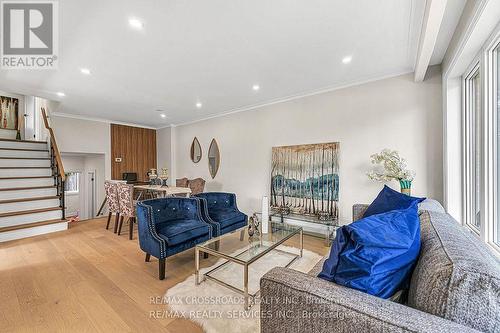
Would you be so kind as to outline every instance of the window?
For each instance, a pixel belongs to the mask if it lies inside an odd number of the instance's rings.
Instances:
[[[465,221],[470,227],[479,234],[481,226],[481,168],[482,164],[481,151],[482,119],[481,96],[481,81],[479,64],[477,64],[466,77],[464,81],[464,90],[465,98],[464,100],[465,146]]]
[[[70,193],[75,193],[73,194],[79,193],[80,173],[78,172],[69,172],[64,175],[66,175],[65,188],[65,192]]]
[[[496,126],[494,130],[495,135],[496,147],[494,162],[496,166],[496,190],[494,191],[496,196],[496,214],[493,226],[493,242],[498,246],[500,246],[500,213],[498,207],[500,207],[500,196],[499,192],[500,186],[500,163],[499,159],[500,153],[500,43],[498,43],[493,51],[492,62],[493,84],[494,95],[493,102],[493,106],[494,110],[493,115],[494,120],[496,116]]]
[[[463,190],[464,224],[472,230],[483,241],[500,254],[500,28],[498,28],[481,50],[476,60],[463,77]]]

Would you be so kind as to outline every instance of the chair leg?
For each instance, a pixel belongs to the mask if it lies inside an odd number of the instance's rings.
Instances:
[[[145,260],[145,262],[150,262],[150,254],[148,253],[146,253]]]
[[[160,280],[164,280],[165,278],[165,273],[166,259],[159,259],[159,278]]]
[[[116,213],[115,216],[114,232],[115,233],[117,233],[118,226],[120,215],[119,213]]]
[[[218,251],[220,247],[220,241],[216,241],[215,244],[215,250]]]
[[[112,214],[113,213],[109,212],[107,220],[106,229],[107,230],[109,229],[110,219],[111,221]]]
[[[121,233],[121,231],[124,219],[124,216],[121,216],[118,229],[118,235],[122,234]]]
[[[240,235],[240,241],[243,241],[244,240],[244,236],[246,229],[242,229],[244,230],[241,230]]]
[[[136,220],[136,218],[135,217],[131,217],[129,220],[129,240],[132,240],[133,238],[133,226]]]

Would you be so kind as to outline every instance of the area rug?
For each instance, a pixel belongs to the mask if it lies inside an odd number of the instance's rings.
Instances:
[[[245,333],[260,333],[260,311],[259,300],[257,296],[256,303],[248,311],[244,311],[244,299],[240,294],[209,280],[205,280],[199,285],[195,286],[195,276],[194,274],[184,281],[169,289],[165,295],[165,302],[169,307],[168,311],[171,316],[188,319],[197,323],[208,333],[234,332]],[[272,251],[249,266],[249,292],[254,293],[259,290],[260,278],[273,267],[284,266],[290,261],[293,256],[279,251]],[[231,263],[216,271],[216,277],[239,288],[243,288],[243,266]],[[302,258],[299,258],[289,267],[298,271],[309,272],[323,256],[304,249]],[[280,245],[279,250],[298,254],[299,249]],[[221,259],[215,265],[200,270],[200,275],[223,263],[225,260]]]

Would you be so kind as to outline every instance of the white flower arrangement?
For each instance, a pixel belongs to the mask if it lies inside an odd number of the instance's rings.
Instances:
[[[415,172],[411,170],[407,169],[406,159],[400,157],[399,152],[387,149],[383,149],[380,153],[371,155],[371,161],[374,165],[383,167],[383,171],[376,170],[373,170],[367,173],[368,177],[373,180],[384,182],[392,180],[405,181],[413,181],[415,176]]]

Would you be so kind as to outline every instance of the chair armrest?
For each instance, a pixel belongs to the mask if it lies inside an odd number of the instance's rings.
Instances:
[[[354,204],[352,210],[353,208],[353,216],[352,220],[353,222],[363,218],[363,216],[369,206],[368,204]]]
[[[309,333],[356,332],[443,332],[478,332],[470,328],[439,317],[421,311],[348,288],[287,268],[274,268],[263,276],[260,282],[261,288],[261,333]]]
[[[140,247],[142,250],[158,258],[166,258],[166,241],[157,234],[152,209],[152,207],[141,202],[138,202],[136,208],[136,212],[138,228],[138,232]]]
[[[201,216],[203,221],[211,226],[212,230],[212,237],[216,237],[220,235],[220,224],[211,219],[208,212],[208,207],[206,199],[202,197],[197,197],[200,203]]]

